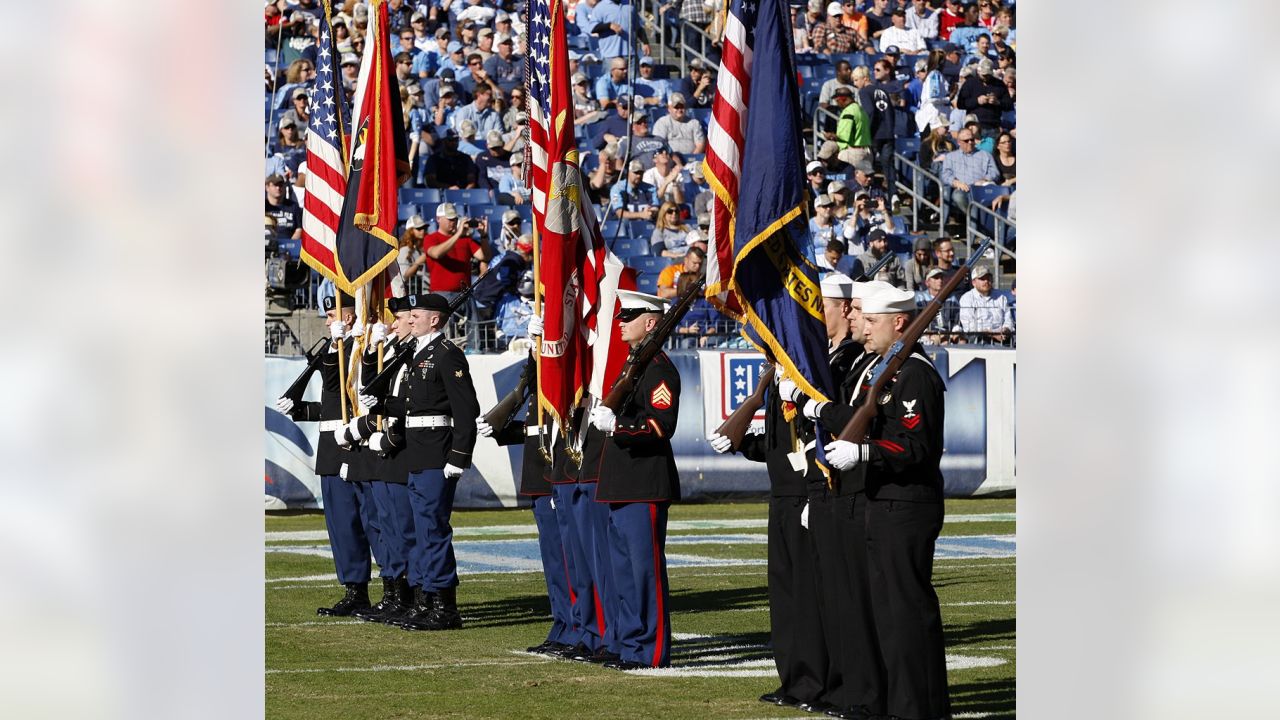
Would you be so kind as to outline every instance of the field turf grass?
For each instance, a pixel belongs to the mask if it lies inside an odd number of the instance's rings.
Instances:
[[[770,653],[766,587],[765,503],[674,505],[670,521],[737,521],[731,528],[696,528],[669,531],[668,554],[696,555],[709,565],[670,568],[674,668],[649,676],[527,654],[523,650],[544,640],[550,617],[541,572],[463,573],[458,594],[465,629],[451,632],[412,632],[344,618],[318,617],[314,610],[341,597],[331,559],[315,551],[328,546],[320,513],[269,515],[266,519],[266,708],[272,719],[527,718],[727,718],[818,717],[761,703],[755,698],[778,687]],[[1013,718],[1015,714],[1015,557],[938,559],[933,578],[942,604],[954,718]],[[1014,499],[976,500],[949,500],[942,537],[993,536],[1010,541],[1015,532]],[[470,543],[495,538],[535,538],[530,510],[455,511],[455,543],[460,551]],[[675,545],[669,540],[687,535],[752,535],[756,541]],[[376,577],[369,589],[375,603],[382,587]]]

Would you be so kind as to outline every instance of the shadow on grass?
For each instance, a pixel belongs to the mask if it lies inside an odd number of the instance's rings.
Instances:
[[[1012,678],[1004,678],[965,683],[949,686],[952,714],[968,713],[981,714],[987,720],[1011,720],[1016,717],[1016,681]]]
[[[702,591],[682,591],[678,588],[673,589],[671,596],[671,608],[673,612],[699,612],[720,611],[767,606],[767,589],[761,585],[750,587],[721,589]]]
[[[545,595],[523,595],[482,602],[468,602],[464,599],[459,598],[459,609],[464,618],[464,623],[469,627],[498,627],[551,622],[549,601]]]
[[[955,626],[946,626],[944,630],[945,640],[948,647],[959,645],[1004,641],[1014,641],[1016,637],[1016,620],[1011,618],[1000,619],[980,620],[967,624]]]

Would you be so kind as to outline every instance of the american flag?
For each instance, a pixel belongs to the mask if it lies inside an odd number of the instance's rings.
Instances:
[[[627,352],[613,321],[616,288],[634,289],[635,277],[606,246],[582,180],[574,130],[564,24],[564,6],[560,0],[529,0],[528,28],[530,53],[528,64],[531,176],[531,191],[538,251],[539,284],[552,295],[544,300],[544,335],[539,373],[540,403],[558,418],[567,418],[568,408],[588,391],[610,390]]]
[[[704,174],[714,191],[706,277],[706,296],[718,309],[735,318],[742,317],[737,298],[728,292],[733,266],[733,226],[737,208],[744,141],[748,118],[754,39],[758,8],[757,0],[733,0],[726,16],[720,69],[718,74],[708,133],[708,146],[704,164]]]
[[[316,66],[318,73],[311,99],[309,128],[306,140],[307,173],[304,182],[306,191],[302,222],[303,229],[301,259],[323,276],[341,285],[345,284],[335,258],[336,242],[343,202],[347,187],[346,138],[348,111],[344,104],[346,94],[341,91],[341,76],[337,70],[339,63],[331,41],[330,6],[326,0],[321,24]]]

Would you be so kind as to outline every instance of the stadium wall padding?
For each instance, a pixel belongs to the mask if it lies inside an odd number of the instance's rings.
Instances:
[[[1015,421],[1016,350],[1000,348],[952,346],[926,348],[948,385],[945,430],[946,451],[942,463],[948,497],[1010,494],[1016,490]],[[764,497],[768,492],[768,479],[764,466],[735,455],[716,455],[704,440],[753,389],[763,358],[754,352],[687,350],[668,353],[681,374],[680,417],[673,443],[684,499],[693,501],[738,497]],[[266,509],[320,508],[319,480],[313,473],[318,428],[315,422],[296,423],[275,410],[275,401],[305,367],[302,357],[267,356],[264,401],[266,408],[265,491]],[[474,454],[474,463],[459,483],[455,503],[460,508],[514,507],[529,502],[515,495],[522,450],[520,446],[500,447],[490,438],[479,438]],[[480,407],[485,412],[517,384],[522,355],[468,355]],[[319,400],[320,380],[314,377],[303,399]]]

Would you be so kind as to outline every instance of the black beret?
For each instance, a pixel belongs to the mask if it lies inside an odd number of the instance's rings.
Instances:
[[[323,308],[326,313],[335,309],[335,298],[332,296],[326,296],[323,300]],[[341,300],[341,308],[349,308],[354,306],[352,297],[348,295],[343,294]]]
[[[392,313],[396,313],[408,310],[410,309],[408,303],[407,297],[393,297],[388,300],[388,308]]]
[[[449,313],[449,302],[442,295],[435,293],[429,293],[427,294],[412,294],[407,296],[407,304],[406,309],[419,309],[436,311]]]

